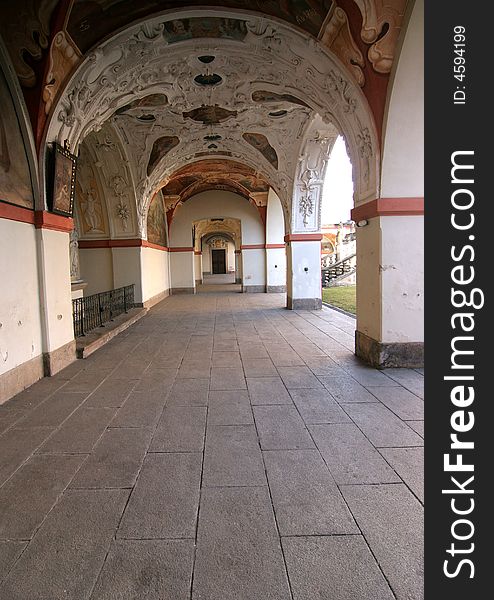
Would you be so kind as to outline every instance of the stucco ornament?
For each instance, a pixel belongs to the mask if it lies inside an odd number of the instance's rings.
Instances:
[[[358,84],[322,44],[288,25],[236,12],[234,18],[243,22],[244,39],[195,39],[169,43],[160,35],[164,23],[179,17],[187,18],[194,12],[185,10],[149,19],[146,23],[132,26],[101,44],[82,64],[59,100],[49,127],[47,141],[69,141],[74,150],[93,131],[106,131],[105,123],[111,123],[121,141],[122,152],[127,157],[140,234],[144,235],[148,203],[174,172],[191,162],[211,158],[237,159],[259,172],[279,196],[290,228],[313,229],[318,223],[318,201],[311,186],[310,198],[306,195],[307,214],[304,218],[297,208],[293,211],[295,181],[303,182],[302,173],[308,168],[315,169],[319,182],[322,172],[319,167],[304,165],[301,172],[299,159],[313,134],[308,125],[317,117],[323,128],[345,133],[354,169],[356,199],[364,201],[377,193],[377,139],[371,113]],[[147,169],[154,144],[159,138],[173,138],[180,142],[160,157],[148,176]],[[273,151],[262,153],[243,138],[245,132],[265,137]],[[146,97],[166,96],[161,106],[144,106]],[[114,151],[103,136],[97,149],[100,156]],[[204,119],[196,122],[186,115],[204,114]],[[208,118],[219,114],[233,115],[226,120]],[[214,57],[207,65],[199,60],[200,56]],[[226,11],[210,11],[216,15],[233,16]],[[270,160],[268,156],[277,154],[278,162]],[[315,207],[310,215],[308,209],[311,201]],[[129,105],[134,106],[132,110],[119,110]],[[365,151],[360,140],[365,138]]]
[[[377,72],[384,73],[390,73],[393,62],[394,55],[403,20],[407,0],[354,0],[360,10],[363,20],[361,32],[361,37],[364,42],[371,45],[368,51],[368,58]],[[383,33],[385,25],[388,29]]]

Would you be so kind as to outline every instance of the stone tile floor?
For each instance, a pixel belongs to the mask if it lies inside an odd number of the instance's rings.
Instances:
[[[88,358],[76,362],[54,377],[44,379],[0,407],[0,596],[2,600],[116,599],[219,600],[418,600],[422,598],[423,440],[423,371],[396,369],[380,372],[363,365],[352,354],[355,320],[329,309],[311,312],[284,310],[282,295],[248,294],[209,294],[198,296],[172,296],[153,308],[148,315]]]

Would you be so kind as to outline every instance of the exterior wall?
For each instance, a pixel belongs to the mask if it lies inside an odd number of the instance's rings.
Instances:
[[[88,282],[84,292],[85,296],[113,289],[114,287],[113,265],[112,248],[92,248],[88,249],[79,249],[80,276],[83,281]]]
[[[142,273],[142,302],[145,304],[154,299],[158,300],[168,295],[170,287],[169,266],[169,252],[152,248],[145,247],[141,249]]]
[[[391,92],[389,96],[385,122],[381,179],[381,197],[415,197],[424,195],[423,171],[424,151],[424,103],[423,99],[424,83],[424,0],[416,0],[410,19],[392,81],[390,83]]]
[[[36,231],[33,225],[9,220],[0,219],[0,245],[1,249],[0,278],[2,282],[2,298],[0,304],[0,321],[1,325],[0,348],[0,375],[9,371],[28,361],[42,356],[42,328],[39,302],[40,294],[37,267]],[[38,377],[25,383],[27,386],[43,375],[42,367]]]

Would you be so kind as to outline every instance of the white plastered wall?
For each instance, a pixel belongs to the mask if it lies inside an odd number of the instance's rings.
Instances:
[[[40,259],[40,272],[44,296],[44,302],[42,302],[42,312],[45,323],[45,352],[51,352],[73,341],[74,335],[72,317],[72,304],[70,274],[69,233],[55,231],[41,228],[38,232],[38,244]]]
[[[179,208],[171,225],[170,234],[170,246],[178,248],[192,248],[192,222],[204,219],[217,218],[235,218],[241,221],[242,245],[265,245],[264,227],[257,210],[247,200],[236,194],[225,191],[207,191],[196,195],[189,199]],[[193,252],[171,252],[171,288],[186,288],[194,286],[194,267]],[[250,280],[243,282],[247,285],[266,285],[264,249],[260,250],[242,250],[243,273],[251,275]],[[203,271],[209,265],[204,260]]]
[[[40,295],[37,268],[36,230],[33,225],[4,219],[0,219],[0,245],[1,249],[0,278],[2,285],[0,308],[0,375],[32,359],[42,355],[42,329],[39,303]]]
[[[383,134],[383,148],[381,178],[381,198],[422,197],[424,193],[424,22],[424,0],[416,0],[408,25],[394,75],[390,83],[391,92],[389,96]]]
[[[117,247],[111,249],[113,262],[114,287],[117,288],[135,284],[135,303],[143,303],[142,265],[141,258],[141,247]]]
[[[152,248],[144,247],[141,249],[142,273],[142,302],[144,303],[156,297],[169,292],[170,285],[169,276],[169,257],[168,252]]]
[[[84,249],[80,248],[79,251],[80,275],[82,280],[88,283],[84,291],[84,295],[86,296],[114,289],[112,248],[94,248]]]

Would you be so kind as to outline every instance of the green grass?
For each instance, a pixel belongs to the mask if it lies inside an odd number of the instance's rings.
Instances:
[[[347,286],[339,286],[328,288],[323,288],[322,293],[322,301],[342,309],[353,314],[356,314],[356,285],[349,285]]]

